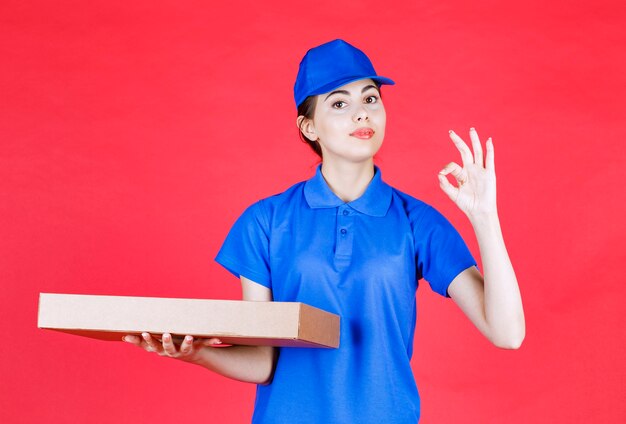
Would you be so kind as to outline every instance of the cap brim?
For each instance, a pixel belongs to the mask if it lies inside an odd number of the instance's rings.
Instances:
[[[328,93],[338,88],[353,82],[358,81],[364,79],[371,79],[376,82],[382,85],[395,85],[394,81],[386,77],[374,75],[375,76],[367,76],[349,77],[332,82],[321,87],[317,88],[306,97]],[[306,99],[305,97],[298,102],[298,106]]]

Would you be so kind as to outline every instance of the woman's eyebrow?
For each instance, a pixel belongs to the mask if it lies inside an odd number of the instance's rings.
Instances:
[[[375,85],[368,85],[364,87],[361,92],[363,93],[369,89],[372,88],[376,89],[379,93],[380,92],[379,88]]]
[[[324,100],[325,101],[330,97],[335,94],[340,94],[349,95],[350,93],[346,90],[335,90],[327,95]],[[365,92],[369,89],[373,88],[379,91],[378,87],[375,85],[370,84],[362,88],[361,93]]]
[[[328,94],[324,100],[325,101],[330,97],[335,94],[343,94],[347,95],[351,94],[347,91],[345,90],[336,90]]]

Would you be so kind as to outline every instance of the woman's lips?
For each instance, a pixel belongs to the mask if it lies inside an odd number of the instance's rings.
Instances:
[[[349,135],[360,139],[367,139],[371,138],[374,134],[374,130],[370,128],[359,128]]]

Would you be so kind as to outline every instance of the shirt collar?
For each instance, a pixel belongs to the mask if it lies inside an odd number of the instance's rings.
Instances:
[[[361,197],[351,202],[346,203],[336,195],[332,191],[323,177],[321,170],[321,164],[317,168],[315,176],[306,181],[304,188],[304,195],[308,205],[312,208],[334,208],[345,204],[358,211],[367,215],[380,217],[385,216],[390,205],[392,196],[392,188],[382,180],[381,171],[377,166],[374,166],[375,173],[366,190]]]

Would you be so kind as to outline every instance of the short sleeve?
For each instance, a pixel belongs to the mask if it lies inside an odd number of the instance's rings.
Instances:
[[[238,278],[242,276],[271,289],[271,276],[269,264],[269,222],[261,200],[246,209],[233,225],[215,259],[220,264]]]
[[[416,254],[416,263],[418,271],[418,278],[422,277],[426,279],[434,291],[444,296],[449,297],[447,290],[449,285],[459,273],[472,266],[477,264],[460,235],[445,217],[432,207],[428,206],[414,227]]]

